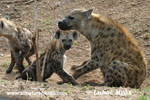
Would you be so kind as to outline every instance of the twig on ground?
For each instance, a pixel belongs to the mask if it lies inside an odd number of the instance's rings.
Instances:
[[[42,94],[46,97],[50,99],[48,100],[56,100],[56,99],[58,96],[54,98],[52,98],[45,94],[39,89],[38,89],[40,92]]]

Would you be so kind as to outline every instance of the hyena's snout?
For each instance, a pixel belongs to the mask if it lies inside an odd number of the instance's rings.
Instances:
[[[72,27],[69,27],[68,23],[64,20],[62,20],[58,22],[58,27],[62,30],[68,30]]]
[[[65,43],[64,45],[64,49],[67,50],[69,50],[71,47],[71,43]]]

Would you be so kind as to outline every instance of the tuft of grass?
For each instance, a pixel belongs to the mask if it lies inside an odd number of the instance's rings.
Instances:
[[[6,85],[7,84],[7,80],[4,80],[4,84]]]
[[[49,25],[51,24],[52,17],[50,17],[50,19],[45,21],[44,24]]]
[[[69,89],[63,92],[67,92],[65,93],[70,94],[73,92]]]
[[[9,66],[9,64],[10,64],[7,60],[4,65]]]
[[[74,41],[74,45],[78,45],[78,41]]]
[[[29,77],[28,80],[32,80],[32,77]]]
[[[46,25],[50,25],[51,23],[51,21],[48,21],[48,20],[44,22]]]
[[[68,86],[72,87],[73,85],[69,82],[68,81]]]
[[[48,99],[50,99],[50,96],[47,96]]]
[[[148,99],[147,96],[141,95],[143,96],[140,96],[137,100],[150,100],[150,98]]]
[[[85,85],[83,88],[84,91],[87,91],[88,89],[87,85],[86,87]]]

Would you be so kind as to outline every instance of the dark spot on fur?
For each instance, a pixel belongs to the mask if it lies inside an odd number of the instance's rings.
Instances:
[[[127,57],[127,53],[126,53],[122,56],[126,58]]]
[[[106,81],[111,82],[112,82],[112,79],[109,79]]]
[[[125,78],[123,75],[122,79],[124,80]]]
[[[131,84],[131,81],[128,81],[129,84]]]
[[[93,66],[93,63],[89,63],[90,66]]]
[[[124,35],[120,32],[118,33],[119,37],[122,37]]]
[[[121,75],[118,75],[117,78],[120,79],[121,77]]]
[[[119,68],[118,71],[119,72],[121,73],[121,70]]]
[[[107,36],[106,34],[104,38],[108,38],[108,34]]]
[[[122,54],[122,52],[120,52],[117,54],[121,56]]]
[[[113,44],[114,41],[112,40],[110,40],[110,44]]]
[[[106,75],[106,79],[109,79],[109,75]]]
[[[90,69],[88,66],[87,70],[89,71]]]
[[[104,54],[102,52],[100,56],[103,57]]]
[[[116,66],[112,66],[113,70],[117,69],[116,68]]]
[[[99,66],[99,64],[96,64],[96,66]]]
[[[129,73],[130,74],[133,72],[130,70]]]
[[[96,48],[92,48],[91,54],[92,53],[93,54],[96,50]]]
[[[120,49],[120,46],[118,44],[117,48]]]
[[[114,33],[113,34],[112,32],[111,37],[114,37]]]
[[[138,78],[137,77],[139,76],[135,77],[135,81],[138,81]]]
[[[100,21],[100,24],[104,25],[105,23],[102,21]]]
[[[105,30],[110,31],[111,29],[111,27],[109,27]]]
[[[136,75],[139,73],[136,69]]]
[[[114,72],[110,69],[107,71],[110,73]]]
[[[128,71],[126,67],[123,67],[123,68],[125,71],[126,73]]]
[[[113,64],[116,64],[118,62],[114,61],[113,60]]]
[[[118,54],[118,51],[117,51],[113,54],[116,55]]]
[[[116,77],[117,73],[117,72],[115,72],[114,74]]]

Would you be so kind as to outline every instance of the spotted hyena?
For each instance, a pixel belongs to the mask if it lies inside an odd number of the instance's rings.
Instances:
[[[77,85],[77,83],[71,75],[70,75],[63,69],[64,57],[65,52],[70,49],[73,43],[73,41],[77,39],[77,32],[75,31],[66,31],[58,30],[55,35],[55,37],[52,41],[48,46],[48,47],[43,54],[41,54],[39,59],[40,63],[40,67],[41,69],[39,70],[42,70],[42,67],[45,55],[47,54],[47,57],[45,63],[46,61],[45,66],[45,70],[43,79],[44,81],[48,78],[52,76],[51,75],[55,72],[63,81],[64,82],[69,82],[73,84],[73,85]],[[25,80],[27,80],[27,78],[32,81],[37,81],[36,74],[36,61],[34,61],[32,65],[24,70],[21,76],[20,76],[16,79],[21,78]]]
[[[93,9],[88,9],[90,10],[74,10],[69,14],[62,20],[58,22],[58,25],[60,29],[64,30],[68,30],[73,29],[78,31],[82,34],[90,41],[91,45],[91,58],[82,65],[81,68],[76,69],[73,75],[75,79],[79,78],[80,76],[94,70],[98,68],[100,68],[104,76],[105,80],[103,85],[108,86],[114,86],[133,87],[139,88],[141,85],[146,76],[146,61],[145,61],[142,53],[136,41],[135,40],[127,30],[121,25],[117,22],[100,14],[96,14],[92,13]]]
[[[23,62],[24,57],[30,65],[31,61],[31,60],[28,58],[34,54],[33,42],[32,40],[33,36],[31,32],[25,28],[21,28],[21,27],[15,25],[13,22],[3,18],[1,18],[0,21],[0,37],[2,36],[6,38],[7,43],[10,49],[11,55],[11,62],[8,69],[7,69],[6,73],[10,73],[12,70],[15,64],[16,64],[17,68],[21,74],[24,69]]]

